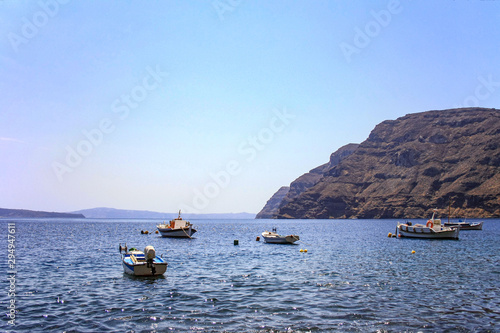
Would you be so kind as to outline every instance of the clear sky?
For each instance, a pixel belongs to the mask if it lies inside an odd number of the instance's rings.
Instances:
[[[463,106],[500,107],[500,1],[459,0],[427,1],[257,1],[253,0],[161,1],[80,1],[56,0],[22,1],[5,0],[0,2],[0,207],[55,211],[69,211],[97,207],[175,212],[180,208],[195,213],[258,212],[274,192],[309,170],[328,161],[330,154],[347,143],[364,141],[377,123],[410,113]]]

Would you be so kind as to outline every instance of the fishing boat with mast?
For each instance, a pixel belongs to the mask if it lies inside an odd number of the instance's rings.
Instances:
[[[168,224],[165,223],[157,225],[157,228],[160,233],[162,237],[190,238],[197,230],[193,228],[193,225],[188,221],[182,219],[181,215],[181,211],[179,210],[178,217],[170,220]]]
[[[482,230],[483,225],[483,221],[479,222],[468,222],[460,220],[457,222],[446,222],[443,224],[447,227],[457,227],[461,230]]]
[[[459,218],[458,222],[454,222],[450,221],[451,213],[451,203],[450,203],[448,211],[448,221],[444,223],[445,228],[446,227],[455,227],[460,229],[461,230],[482,230],[483,222],[467,222],[460,219]]]

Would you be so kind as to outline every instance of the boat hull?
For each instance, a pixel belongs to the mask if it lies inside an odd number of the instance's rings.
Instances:
[[[159,231],[162,237],[166,237],[185,238],[189,238],[197,231],[191,227],[187,228],[180,228],[176,229],[166,228],[162,228],[158,227],[158,231]]]
[[[415,238],[432,239],[454,239],[459,240],[459,228],[446,228],[442,230],[436,230],[428,227],[422,226],[416,226],[398,225],[398,232],[401,237]]]

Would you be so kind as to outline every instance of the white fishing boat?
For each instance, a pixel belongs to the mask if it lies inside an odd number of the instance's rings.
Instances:
[[[435,209],[431,218],[427,221],[426,225],[420,224],[416,224],[414,225],[410,222],[403,223],[398,223],[397,231],[401,237],[417,238],[438,239],[458,239],[460,229],[457,227],[446,227],[442,224],[440,219],[436,219],[435,216],[437,209]]]
[[[276,227],[275,229],[274,227],[272,232],[268,231],[263,232],[262,235],[263,238],[266,243],[281,244],[293,244],[301,239],[298,235],[289,235],[285,236],[279,235],[276,231]]]
[[[164,274],[166,272],[168,264],[164,259],[156,255],[155,250],[153,246],[146,246],[143,252],[135,248],[126,249],[128,248],[120,246],[120,253],[123,249],[125,252],[122,256],[122,263],[125,273],[137,276],[155,276]]]
[[[448,222],[444,223],[445,227],[457,227],[461,230],[482,230],[483,222],[470,222],[460,221],[458,222]]]
[[[458,222],[454,222],[450,221],[451,213],[451,201],[448,210],[448,222],[445,222],[444,225],[446,227],[455,227],[460,229],[461,230],[482,230],[483,222],[466,222],[465,220],[459,219]]]
[[[190,238],[196,231],[190,222],[182,219],[181,215],[181,211],[179,209],[179,214],[177,218],[170,220],[168,224],[165,223],[157,225],[157,228],[160,233],[162,237]]]

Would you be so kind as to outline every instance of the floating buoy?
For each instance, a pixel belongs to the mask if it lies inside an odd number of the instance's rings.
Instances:
[[[157,235],[159,233],[157,229],[155,232]]]
[[[258,235],[256,238],[256,241],[260,241],[260,237]]]
[[[410,252],[413,254],[416,252],[413,250]]]
[[[141,230],[141,234],[144,234],[144,232],[145,231]]]
[[[392,237],[392,233],[390,231],[388,234],[389,239],[390,238]]]
[[[304,252],[308,252],[308,250],[306,249],[304,249]]]
[[[149,234],[149,230],[148,232],[147,230],[143,233],[148,234]]]
[[[239,241],[238,240],[234,240],[234,245],[239,245]]]

